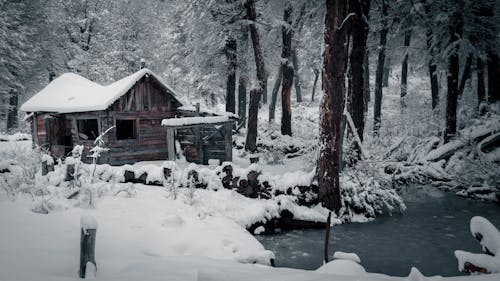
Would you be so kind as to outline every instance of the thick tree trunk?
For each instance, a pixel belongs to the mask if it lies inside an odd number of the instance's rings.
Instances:
[[[294,87],[296,95],[296,98],[297,102],[302,102],[301,85],[299,74],[299,63],[296,49],[295,47],[292,51],[292,58],[294,73],[293,81],[294,83]]]
[[[383,80],[382,85],[383,87],[387,87],[389,82],[389,78],[391,71],[391,67],[390,69],[391,63],[391,59],[389,55],[388,58],[387,56],[384,63],[383,74]]]
[[[365,53],[363,66],[364,84],[365,82],[364,88],[365,92],[365,96],[364,100],[365,104],[364,109],[365,107],[365,113],[367,112],[368,108],[368,104],[371,98],[370,97],[370,86],[369,59],[369,51],[365,48]]]
[[[403,61],[402,65],[401,80],[401,102],[402,108],[406,106],[404,101],[405,97],[407,94],[407,88],[408,66],[408,54],[411,38],[411,29],[407,29],[405,32],[404,41],[404,48],[405,48],[404,52],[405,52]]]
[[[311,102],[313,102],[315,97],[316,89],[316,87],[320,72],[317,68],[313,68],[313,71],[315,76],[313,86],[311,97]]]
[[[291,23],[291,19],[292,7],[288,1],[285,8],[283,21],[288,25],[282,27],[282,38],[283,42],[282,57],[282,63],[281,67],[283,71],[282,93],[281,94],[282,107],[281,130],[282,135],[292,135],[291,122],[291,93],[293,84],[294,76],[294,69],[293,64],[291,60],[292,52],[291,46],[293,33],[292,32]]]
[[[350,13],[354,13],[356,15],[351,22],[351,27],[352,47],[350,55],[350,60],[351,76],[349,89],[350,93],[350,101],[351,101],[349,110],[351,114],[357,133],[362,141],[363,140],[365,104],[365,94],[366,88],[364,67],[365,59],[365,54],[367,38],[369,29],[368,24],[365,20],[368,16],[370,5],[370,0],[364,0],[362,1],[354,1],[350,2]]]
[[[439,102],[439,89],[437,73],[437,68],[435,56],[435,49],[432,42],[433,34],[431,27],[428,27],[426,33],[426,43],[428,52],[430,58],[428,64],[430,84],[431,84],[431,102],[433,110],[437,109]],[[431,6],[432,1],[426,0],[424,8],[426,16],[430,17],[431,10]]]
[[[447,95],[446,118],[446,126],[444,139],[447,143],[456,133],[457,126],[456,122],[458,95],[459,64],[458,49],[457,42],[462,34],[463,28],[463,12],[462,14],[463,4],[462,0],[455,0],[457,5],[453,7],[455,10],[452,15],[449,28],[450,36],[450,45],[455,45],[451,51],[449,58],[447,81]]]
[[[375,135],[377,135],[380,128],[381,116],[381,109],[382,99],[383,91],[382,93],[383,83],[383,79],[385,59],[385,54],[387,38],[388,29],[387,20],[388,9],[387,5],[386,0],[381,0],[382,16],[382,28],[380,36],[378,59],[376,73],[375,95],[374,110],[374,123],[373,130]]]
[[[484,78],[484,65],[483,61],[479,56],[477,59],[477,66],[476,64],[477,70],[477,85],[478,105],[479,110],[481,105],[481,104],[486,101],[486,96]]]
[[[250,92],[250,96],[248,116],[248,124],[247,122],[248,127],[246,141],[245,146],[245,150],[253,152],[256,150],[257,128],[258,114],[259,98],[261,94],[258,89],[252,89]]]
[[[325,50],[323,56],[323,85],[324,97],[321,105],[320,128],[320,152],[317,167],[317,171],[319,191],[319,199],[325,207],[338,213],[341,207],[339,175],[340,167],[340,150],[342,137],[341,126],[344,106],[345,86],[345,77],[348,52],[347,47],[347,34],[346,27],[342,25],[347,13],[346,0],[332,1],[326,0],[325,30],[324,37]]]
[[[473,55],[471,54],[470,53],[467,57],[462,75],[458,89],[458,97],[460,98],[462,95],[464,91],[466,82],[470,77],[471,68],[473,59]]]
[[[228,67],[227,71],[226,96],[226,112],[230,112],[234,113],[236,112],[235,103],[236,79],[237,57],[237,45],[236,41],[232,36],[226,40],[226,44],[225,49]]]
[[[500,101],[500,61],[498,53],[494,50],[489,50],[487,53],[488,61],[487,59],[488,79],[488,99],[489,103],[495,103]]]
[[[7,113],[7,127],[6,125],[7,132],[10,132],[17,127],[18,120],[18,97],[17,92],[11,90],[10,95],[8,101],[9,101]]]
[[[257,126],[258,117],[259,101],[261,97],[267,88],[267,74],[266,74],[264,61],[262,55],[259,36],[255,23],[256,15],[254,0],[248,0],[245,4],[247,15],[247,20],[250,22],[249,27],[254,53],[258,83],[258,87],[250,92],[249,115],[247,135],[245,146],[245,150],[253,152],[256,150]]]
[[[245,127],[246,118],[246,114],[247,92],[247,83],[248,79],[246,75],[247,74],[240,73],[238,91],[238,106],[239,126]]]
[[[283,74],[283,70],[281,65],[280,65],[279,69],[274,85],[271,96],[271,101],[269,107],[269,123],[273,123],[272,122],[275,118],[275,112],[277,97],[282,81]]]

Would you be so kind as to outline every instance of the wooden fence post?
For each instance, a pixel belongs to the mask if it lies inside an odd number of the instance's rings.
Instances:
[[[90,274],[95,274],[96,267],[95,256],[95,243],[96,239],[97,223],[94,217],[90,216],[82,216],[80,220],[81,229],[80,250],[80,256],[79,277],[83,279]],[[89,263],[93,264],[94,272],[88,272],[87,264]]]

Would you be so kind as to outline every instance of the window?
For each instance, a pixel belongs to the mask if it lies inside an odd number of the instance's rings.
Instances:
[[[86,140],[95,140],[99,134],[98,121],[97,119],[79,119],[78,121],[77,119],[78,133],[79,139]]]
[[[137,139],[136,132],[136,120],[118,120],[117,118],[116,123],[116,136],[117,140]]]

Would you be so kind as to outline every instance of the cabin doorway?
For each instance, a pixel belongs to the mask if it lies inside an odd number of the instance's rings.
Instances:
[[[46,142],[49,146],[49,149],[52,155],[63,158],[71,152],[73,145],[71,134],[71,130],[72,124],[70,119],[65,118],[65,116],[59,116],[51,115],[46,117],[45,121],[46,131]]]

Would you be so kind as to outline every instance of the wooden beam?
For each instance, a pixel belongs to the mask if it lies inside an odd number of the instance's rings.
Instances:
[[[167,127],[167,146],[168,160],[174,161],[176,159],[175,154],[175,139],[174,135],[175,133],[175,129],[171,127]]]

